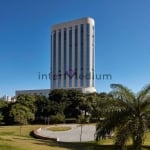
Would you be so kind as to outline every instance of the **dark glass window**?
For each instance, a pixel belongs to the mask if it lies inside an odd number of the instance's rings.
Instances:
[[[53,76],[57,75],[56,74],[56,31],[54,31],[53,34]],[[55,89],[56,85],[56,81],[54,77],[53,79],[53,86]]]
[[[90,62],[89,64],[90,60],[90,24],[86,24],[86,49],[87,47],[86,52],[86,67],[87,65],[86,72],[86,85],[87,87],[90,86]]]
[[[67,30],[68,29],[64,28],[64,87],[66,87],[66,70],[67,72],[66,67],[67,63],[66,65],[67,62],[66,61],[66,55],[67,55],[66,51],[67,37]]]
[[[93,25],[93,37],[92,35],[93,38],[92,43],[93,41],[92,46],[93,44],[92,51],[92,61],[93,65],[92,63],[93,72],[91,73],[93,73],[92,80],[93,78],[92,83],[93,88],[94,86],[94,75],[95,69],[94,71],[95,65],[94,61],[95,57],[95,27]]]
[[[75,76],[76,74],[75,81],[75,87],[79,86],[78,85],[78,77],[77,79],[78,74],[77,70],[78,66],[78,27],[76,24],[75,29],[75,69],[76,73]]]
[[[72,27],[70,27],[69,30],[69,70],[72,70],[73,72],[72,67]],[[69,77],[69,87],[72,87],[72,79],[73,78]]]
[[[84,66],[83,67],[84,63],[83,65],[84,61],[84,26],[82,23],[80,26],[80,49],[81,47],[80,52],[80,67],[83,68]],[[83,83],[84,79],[82,78],[80,78],[80,86],[83,86],[84,81]],[[80,75],[83,76],[83,70],[80,70]]]
[[[53,69],[52,65],[53,67],[53,54],[52,50],[53,50],[52,44],[53,40],[53,35],[51,31],[51,72],[53,72],[52,67]],[[53,88],[53,82],[52,80],[51,85]]]
[[[61,30],[59,30],[58,35],[58,70],[61,70]],[[60,89],[61,85],[61,75],[59,75],[58,78],[58,86]]]

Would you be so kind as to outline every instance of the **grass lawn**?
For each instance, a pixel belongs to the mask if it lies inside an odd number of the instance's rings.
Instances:
[[[65,126],[67,127],[63,126],[54,126],[46,128],[51,131],[55,131],[53,132],[58,131],[66,131],[71,129],[71,127]]]
[[[18,126],[0,126],[0,150],[41,150],[112,150],[113,148],[111,139],[104,140],[98,143],[94,142],[78,143],[59,143],[47,140],[47,141],[40,140],[30,137],[30,131],[37,128],[42,127],[41,125],[27,125],[22,127],[21,137],[20,134],[20,127]],[[147,133],[145,137],[146,137],[146,139],[144,145],[143,150],[150,150],[150,133]],[[130,150],[130,148],[128,149]]]

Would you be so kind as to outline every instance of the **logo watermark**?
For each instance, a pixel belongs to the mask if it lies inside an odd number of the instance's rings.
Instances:
[[[112,80],[112,75],[108,73],[103,74],[101,73],[98,74],[98,73],[95,74],[91,72],[84,73],[82,72],[79,73],[73,70],[70,69],[68,70],[67,71],[63,73],[59,72],[58,74],[52,73],[54,74],[50,73],[44,73],[38,72],[38,79],[41,80],[58,80],[62,79],[66,80],[65,79],[69,78],[69,80],[73,79],[82,80],[92,80],[90,79],[95,80]]]

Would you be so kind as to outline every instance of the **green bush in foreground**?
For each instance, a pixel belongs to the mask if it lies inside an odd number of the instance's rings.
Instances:
[[[132,139],[132,144],[133,150],[141,150],[141,149],[144,139],[145,132],[149,130],[150,128],[150,85],[147,86],[137,94],[135,94],[127,88],[122,85],[118,84],[114,84],[110,86],[114,89],[113,90],[111,94],[113,95],[113,99],[106,104],[105,111],[104,120],[100,121],[97,125],[97,130],[96,135],[97,135],[96,139],[99,140],[107,135],[112,134],[110,133],[115,132],[115,150],[126,150],[127,144],[128,139]]]

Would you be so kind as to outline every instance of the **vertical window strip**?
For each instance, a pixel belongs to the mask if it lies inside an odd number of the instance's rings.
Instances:
[[[78,27],[76,24],[75,29],[75,73],[76,71],[75,80],[75,87],[79,86],[78,85],[78,77],[77,79],[78,75]]]
[[[93,69],[95,69],[95,65],[94,61],[95,57],[95,28],[93,25],[92,30],[93,28],[92,42],[92,80],[93,78],[92,83],[93,88],[94,86],[94,74],[95,70]]]
[[[91,76],[90,69],[90,62],[89,64],[90,60],[90,46],[89,48],[90,44],[90,24],[86,24],[86,38],[87,42],[86,40],[87,48],[87,50],[86,55],[87,53],[86,58],[86,68],[87,66],[86,71],[86,85],[87,87],[90,86],[90,80]]]
[[[72,68],[72,27],[70,27],[69,30],[69,73],[70,73],[73,71]],[[70,74],[69,79],[69,87],[72,87],[72,79],[71,74]]]
[[[62,79],[61,74],[61,30],[59,30],[58,37],[58,86],[60,89],[61,85],[61,77]]]
[[[52,44],[53,38],[52,31],[51,33],[51,75],[53,72],[53,56],[52,55],[53,55],[52,51],[53,49]],[[53,87],[53,79],[52,77],[51,83],[51,87]]]
[[[55,89],[56,85],[56,31],[54,31],[53,36],[53,86]]]
[[[80,67],[81,72],[80,70],[80,76],[82,76],[80,80],[80,84],[82,88],[84,81],[83,83],[84,79],[84,74],[83,69],[84,65],[83,67],[84,59],[84,52],[83,54],[84,50],[84,24],[81,24],[80,27],[80,39],[81,37],[80,44],[80,49],[81,47],[80,52],[80,65],[81,69]]]
[[[66,64],[67,66],[66,61],[66,51],[67,37],[67,30],[68,29],[64,28],[64,87],[66,87]]]

